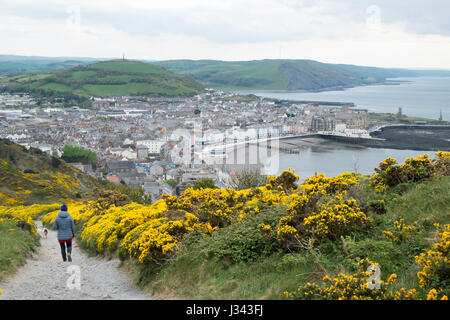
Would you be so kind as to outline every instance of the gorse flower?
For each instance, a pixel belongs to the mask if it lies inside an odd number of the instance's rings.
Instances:
[[[395,220],[394,223],[394,227],[392,231],[391,230],[387,230],[383,231],[383,234],[386,239],[389,239],[396,243],[400,243],[401,242],[409,239],[414,233],[418,232],[419,228],[419,224],[416,220],[413,225],[407,225],[404,221],[404,219],[400,218],[402,219]]]
[[[376,173],[372,176],[372,186],[378,191],[386,190],[385,189],[402,183],[411,182],[418,182],[431,177],[434,175],[450,175],[450,152],[445,152],[439,151],[435,153],[437,159],[431,160],[428,154],[420,155],[415,158],[411,157],[407,158],[404,163],[400,165],[396,164],[396,159],[390,158],[386,159],[380,163],[378,168],[374,168]]]
[[[442,227],[438,224],[436,224],[437,231],[440,241],[436,242],[430,250],[415,257],[415,260],[422,269],[417,274],[419,281],[420,288],[433,287],[443,287],[447,281],[448,283],[448,275],[450,271],[450,224],[447,224]]]
[[[379,282],[379,288],[375,290],[368,285],[372,279],[373,272],[367,272],[367,267],[371,265],[379,265],[375,262],[373,262],[366,258],[358,261],[358,270],[355,274],[348,275],[340,272],[336,277],[325,276],[320,284],[313,282],[311,283],[307,282],[303,287],[299,287],[295,292],[289,292],[285,291],[283,295],[289,299],[304,299],[308,300],[313,299],[342,300],[388,300],[411,299],[415,299],[416,290],[406,290],[403,288],[396,291],[391,288],[397,278],[397,274],[391,274],[387,280],[377,279]]]

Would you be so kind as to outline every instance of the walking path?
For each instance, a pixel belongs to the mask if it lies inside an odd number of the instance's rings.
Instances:
[[[149,295],[139,290],[126,275],[123,271],[118,268],[120,261],[116,259],[112,260],[107,260],[96,257],[88,257],[77,245],[73,240],[72,257],[73,262],[63,262],[55,231],[49,230],[47,239],[41,238],[41,245],[25,265],[18,269],[16,273],[0,282],[0,288],[4,291],[0,296],[0,300],[32,300],[36,299],[45,300],[79,300],[102,299],[125,300],[140,300],[153,299]],[[42,223],[38,221],[38,230],[42,230]]]

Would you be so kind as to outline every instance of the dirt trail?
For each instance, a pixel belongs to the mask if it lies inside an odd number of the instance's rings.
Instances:
[[[127,277],[124,272],[118,269],[119,260],[107,260],[96,257],[89,257],[79,249],[75,241],[73,241],[72,256],[72,262],[63,262],[55,231],[49,230],[48,239],[41,238],[41,245],[31,258],[27,259],[27,263],[23,266],[13,275],[0,282],[0,287],[3,291],[0,300],[14,299],[27,300],[39,299],[48,300],[80,300],[101,299],[124,300],[142,300],[153,299],[149,295],[139,290]],[[38,221],[38,231],[42,230],[42,223]]]

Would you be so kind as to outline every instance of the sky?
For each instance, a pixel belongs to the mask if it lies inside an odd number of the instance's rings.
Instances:
[[[331,63],[340,63],[384,67],[450,69],[450,1],[446,0],[230,0],[65,0],[0,0],[0,54],[61,57],[121,58],[123,54],[129,59],[161,60],[176,59],[210,59],[231,61],[269,59],[309,59]]]

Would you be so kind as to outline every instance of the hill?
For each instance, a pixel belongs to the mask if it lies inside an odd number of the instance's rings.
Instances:
[[[389,69],[340,64],[333,64],[323,63],[311,60],[271,60],[237,61],[197,60],[167,60],[169,61],[152,62],[176,73],[185,74],[203,82],[206,86],[219,89],[254,90],[312,90],[339,89],[349,87],[384,82],[389,77],[399,77],[428,75],[433,76],[450,75],[450,71],[426,70],[421,71],[402,69]]]
[[[16,74],[37,72],[54,70],[73,67],[80,65],[85,65],[105,59],[89,58],[56,57],[43,57],[27,56],[5,55],[0,55],[0,75],[11,75]]]
[[[85,174],[69,165],[63,160],[50,156],[38,149],[34,148],[27,149],[20,145],[15,144],[8,140],[4,139],[0,139],[0,205],[28,204],[45,203],[55,201],[86,198],[91,196],[94,188],[102,186],[101,182],[94,178]]]
[[[197,94],[203,90],[203,86],[197,81],[185,75],[178,75],[163,68],[152,64],[135,61],[121,60],[112,60],[94,63],[84,66],[80,66],[48,72],[28,73],[6,77],[0,80],[2,82],[8,82],[7,90],[19,92],[25,91],[46,96],[62,96],[71,97],[76,96],[86,98],[92,96],[135,95],[164,96],[189,96]]]

